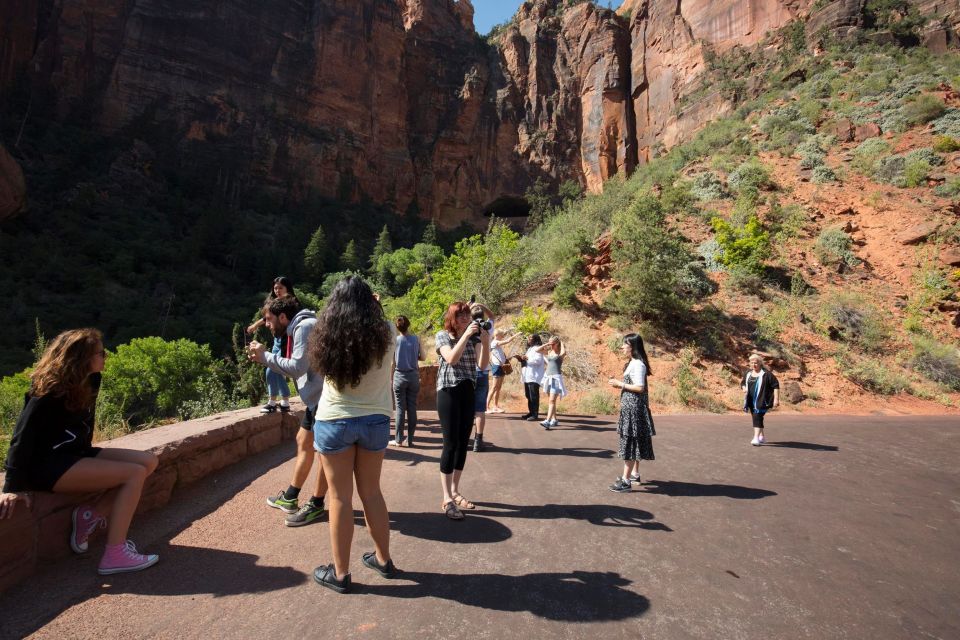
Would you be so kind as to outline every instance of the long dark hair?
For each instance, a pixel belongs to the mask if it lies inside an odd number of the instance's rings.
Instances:
[[[641,360],[646,367],[647,375],[652,376],[652,370],[650,366],[648,357],[645,350],[642,338],[639,334],[631,333],[624,336],[623,342],[630,345],[631,349],[631,358]],[[629,362],[624,366],[624,372],[629,365]]]
[[[386,319],[381,305],[374,297],[369,285],[359,276],[351,275],[339,282],[330,294],[326,307],[311,334],[309,345],[311,364],[316,371],[332,380],[338,388],[357,386],[376,360],[380,365],[392,341],[392,332]]]
[[[272,284],[282,284],[287,290],[287,295],[296,297],[294,291],[294,286],[291,279],[285,276],[279,276],[274,279]],[[268,300],[278,297],[274,293],[272,285],[270,292],[268,295]]]

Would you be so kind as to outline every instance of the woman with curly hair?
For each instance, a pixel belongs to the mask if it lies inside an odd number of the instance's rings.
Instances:
[[[96,402],[106,355],[101,334],[96,328],[64,331],[50,342],[31,375],[31,387],[25,398],[25,405],[16,425],[6,460],[6,479],[0,499],[0,519],[12,515],[16,503],[22,500],[29,507],[32,491],[48,491],[56,493],[89,493],[118,489],[112,497],[108,527],[104,508],[111,495],[106,493],[98,505],[81,505],[73,510],[70,546],[77,553],[87,552],[89,536],[98,528],[107,527],[107,544],[97,571],[103,575],[142,570],[157,563],[158,555],[140,554],[126,537],[146,479],[157,468],[158,458],[150,452],[92,446]]]
[[[311,336],[309,349],[312,365],[324,378],[324,390],[317,409],[314,430],[314,442],[329,484],[328,502],[333,563],[315,568],[314,578],[319,584],[340,593],[351,590],[350,557],[354,526],[352,500],[355,479],[368,530],[374,542],[375,550],[362,555],[363,564],[387,579],[397,575],[389,550],[389,516],[380,485],[380,476],[384,454],[390,439],[390,418],[393,408],[391,377],[395,339],[394,331],[369,286],[360,276],[351,275],[337,284]]]
[[[444,329],[436,334],[435,342],[439,360],[437,379],[437,408],[443,439],[440,467],[443,494],[441,509],[451,520],[462,520],[464,516],[460,509],[472,509],[476,506],[459,493],[459,485],[467,454],[467,450],[475,412],[475,387],[478,371],[486,369],[489,359],[490,334],[481,328],[478,322],[472,321],[470,306],[464,302],[453,302],[448,308],[444,318]]]

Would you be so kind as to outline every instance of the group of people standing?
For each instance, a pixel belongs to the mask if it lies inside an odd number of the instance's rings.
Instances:
[[[264,324],[274,339],[269,347],[254,340],[247,348],[247,358],[266,367],[270,398],[263,412],[289,411],[289,391],[284,378],[293,378],[306,409],[297,436],[297,454],[289,487],[267,498],[267,504],[284,512],[286,526],[301,526],[316,521],[329,508],[332,562],[316,568],[313,579],[321,585],[343,594],[351,589],[350,557],[354,528],[352,501],[354,490],[360,498],[374,549],[361,555],[362,564],[386,579],[398,575],[390,553],[389,515],[380,482],[384,454],[391,441],[390,416],[396,410],[396,446],[414,445],[419,363],[425,355],[405,316],[389,323],[377,296],[360,276],[349,276],[335,286],[321,315],[302,307],[288,278],[277,278],[262,308],[262,319],[248,328],[252,331]],[[157,554],[142,554],[126,536],[146,479],[158,466],[158,457],[148,452],[93,446],[94,408],[107,353],[99,330],[83,329],[64,332],[50,342],[31,375],[31,385],[13,435],[6,462],[6,479],[0,498],[0,519],[10,516],[18,501],[30,504],[31,492],[90,493],[116,489],[93,504],[79,505],[72,513],[71,548],[78,553],[87,552],[89,537],[99,528],[107,528],[107,544],[97,570],[103,575],[143,570],[159,561]],[[503,413],[500,401],[503,380],[511,364],[503,349],[519,336],[494,328],[494,316],[483,304],[455,302],[448,307],[435,340],[438,359],[437,408],[443,439],[440,461],[441,511],[454,521],[476,506],[460,492],[470,436],[475,428],[473,450],[481,449],[486,413]],[[627,362],[621,378],[609,378],[610,385],[621,390],[618,455],[624,460],[622,472],[610,489],[622,493],[639,481],[639,460],[654,460],[652,441],[655,431],[648,400],[647,379],[652,370],[640,335],[626,334],[620,349]],[[566,394],[561,368],[567,349],[556,336],[545,343],[534,334],[522,356],[514,356],[521,366],[528,409],[525,420],[538,421],[541,387],[548,395],[548,408],[543,428],[557,426],[557,401]],[[755,445],[763,444],[763,414],[779,403],[777,378],[761,366],[760,356],[752,356],[743,384],[745,410],[753,415]],[[316,461],[317,473],[312,495],[301,507],[298,498]]]

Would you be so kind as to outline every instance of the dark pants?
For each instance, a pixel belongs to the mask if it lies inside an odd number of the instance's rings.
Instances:
[[[412,442],[417,419],[417,399],[420,389],[419,372],[415,370],[408,372],[395,371],[393,385],[396,415],[395,419],[396,429],[396,441],[399,443],[404,441],[404,430],[406,425],[407,442]]]
[[[524,384],[525,395],[527,399],[529,416],[538,417],[539,413],[540,391],[540,384],[533,382],[528,382]]]
[[[467,451],[474,418],[474,384],[467,379],[454,387],[439,389],[437,396],[437,410],[443,437],[443,444],[440,462],[441,473],[448,474],[464,468]]]
[[[755,413],[751,412],[753,427],[762,430],[764,427],[764,413]]]

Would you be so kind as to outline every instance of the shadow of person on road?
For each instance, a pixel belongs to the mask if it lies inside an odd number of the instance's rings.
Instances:
[[[524,454],[558,456],[566,456],[590,458],[605,459],[609,459],[614,457],[614,452],[608,449],[584,447],[531,448],[519,448],[499,447],[494,443],[485,443],[488,450],[494,452],[500,452],[512,454]]]
[[[453,522],[438,510],[437,512],[390,512],[390,530],[408,536],[428,540],[461,544],[494,543],[505,541],[513,535],[509,528],[493,519],[479,515],[474,511],[468,511],[464,522]],[[362,511],[356,511],[354,515],[356,525],[365,526]]]
[[[307,575],[291,567],[269,566],[257,566],[259,557],[251,554],[181,545],[167,545],[156,548],[162,559],[150,572],[148,580],[142,575],[119,575],[98,577],[105,592],[138,594],[143,595],[189,595],[210,594],[217,597],[244,594],[260,594],[297,586],[307,581]]]
[[[625,589],[632,582],[616,573],[602,572],[574,571],[570,573],[538,573],[519,576],[492,574],[447,574],[416,572],[401,572],[397,578],[388,584],[353,584],[357,593],[403,598],[437,597],[484,609],[509,612],[527,611],[540,618],[568,622],[586,622],[623,620],[640,616],[650,609],[649,598]]]
[[[561,519],[583,520],[599,526],[622,527],[631,527],[650,530],[673,532],[671,528],[654,520],[653,514],[644,510],[616,505],[593,504],[583,505],[552,504],[521,506],[489,502],[476,502],[478,509],[475,513],[499,517],[525,518],[538,520]]]
[[[673,481],[650,480],[645,482],[640,486],[648,493],[661,494],[673,497],[725,497],[737,499],[758,499],[776,495],[776,492],[768,490],[735,485],[717,484],[704,484]]]
[[[792,441],[772,442],[767,441],[763,446],[766,447],[776,447],[798,449],[817,451],[829,451],[834,452],[839,450],[839,447],[832,445],[824,445],[815,443],[797,442]]]

